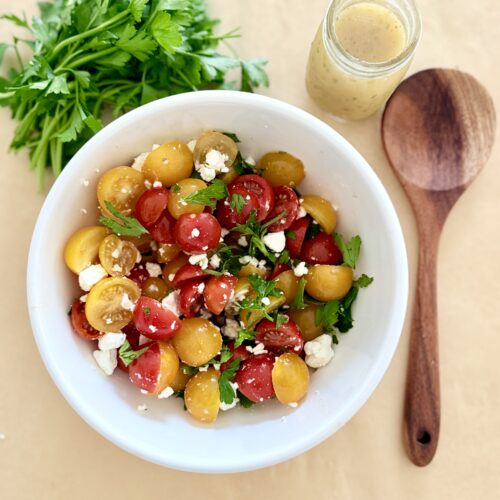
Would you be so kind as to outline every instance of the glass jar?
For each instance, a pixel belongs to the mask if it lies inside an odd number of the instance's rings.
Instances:
[[[332,0],[326,15],[321,24],[311,47],[306,76],[306,86],[310,95],[320,107],[331,113],[336,117],[349,120],[360,120],[373,114],[385,103],[405,74],[411,61],[421,34],[421,20],[413,0]]]

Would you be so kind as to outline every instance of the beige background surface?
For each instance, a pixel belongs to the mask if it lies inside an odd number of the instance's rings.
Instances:
[[[498,140],[487,168],[455,207],[442,236],[439,263],[439,320],[441,332],[442,430],[438,452],[432,464],[424,469],[415,468],[405,456],[401,438],[402,403],[408,343],[408,327],[404,330],[399,347],[385,378],[363,409],[338,433],[308,453],[280,465],[255,472],[226,476],[206,476],[177,472],[146,463],[118,449],[87,426],[61,397],[45,370],[32,337],[25,304],[25,270],[30,236],[44,196],[35,193],[35,178],[27,171],[27,157],[8,155],[7,148],[14,126],[6,110],[0,110],[0,258],[3,283],[0,293],[1,356],[0,369],[0,432],[6,435],[0,442],[0,499],[100,499],[165,498],[186,499],[205,498],[221,500],[261,498],[294,499],[500,499],[500,269],[500,204],[497,197],[500,190],[500,144]],[[223,27],[241,26],[243,39],[235,44],[243,55],[268,57],[272,86],[264,92],[299,106],[329,122],[328,118],[309,100],[303,84],[308,48],[328,0],[210,0],[211,12],[224,19]],[[497,0],[418,0],[424,22],[424,35],[410,72],[433,66],[457,67],[475,74],[490,90],[500,111],[500,9]],[[379,138],[379,115],[365,122],[345,125],[331,124],[360,150],[386,185],[400,216],[408,247],[413,290],[416,252],[415,227],[410,207],[385,158]],[[34,0],[0,0],[0,11],[34,12]],[[0,39],[7,39],[11,28],[0,20]]]

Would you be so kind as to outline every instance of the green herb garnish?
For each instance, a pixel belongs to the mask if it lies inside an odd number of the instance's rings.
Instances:
[[[147,229],[143,226],[140,223],[136,218],[124,216],[109,201],[105,201],[106,209],[113,215],[121,221],[121,223],[113,219],[103,216],[99,217],[99,222],[111,230],[119,236],[126,236],[137,237],[148,233]]]
[[[187,365],[183,365],[182,368],[183,373],[190,376],[194,375],[199,372],[198,368]]]
[[[245,205],[245,200],[244,198],[241,194],[235,193],[231,195],[231,199],[230,204],[231,208],[235,210],[240,215]]]
[[[242,394],[238,389],[237,391],[237,396],[239,400],[240,404],[243,408],[248,408],[252,407],[255,403]]]
[[[216,207],[216,201],[226,198],[229,194],[226,184],[222,181],[218,179],[214,179],[211,185],[204,189],[202,189],[191,194],[184,198],[184,202],[192,204],[198,204],[210,207],[213,211]]]
[[[253,331],[245,329],[241,329],[238,331],[238,335],[236,339],[234,344],[236,348],[242,345],[243,342],[247,340],[251,340],[250,341],[255,339],[256,333]]]
[[[236,396],[235,390],[233,388],[230,383],[230,380],[234,377],[239,367],[242,358],[237,358],[222,372],[218,380],[220,395],[220,402],[227,404],[231,404]]]
[[[222,132],[223,134],[231,139],[236,143],[240,143],[241,142],[237,135],[235,133],[227,132]]]
[[[32,168],[36,169],[39,190],[43,188],[45,167],[51,165],[55,176],[59,174],[64,165],[87,140],[103,126],[101,121],[104,109],[110,109],[114,117],[148,102],[173,94],[208,88],[235,88],[235,83],[224,80],[238,68],[241,76],[240,90],[251,91],[257,86],[269,84],[262,59],[242,60],[234,55],[226,56],[215,51],[218,45],[238,36],[236,29],[220,35],[213,33],[218,20],[208,17],[205,0],[55,0],[39,3],[40,13],[29,22],[14,15],[6,15],[1,17],[28,31],[25,36],[13,38],[12,43],[0,45],[0,57],[6,51],[16,55],[15,67],[5,69],[8,76],[0,79],[0,105],[8,106],[19,123],[11,144],[12,150],[29,149]],[[33,51],[28,62],[23,61],[19,54],[25,52],[25,46]]]
[[[127,366],[144,353],[149,349],[149,346],[146,347],[137,351],[132,349],[128,340],[125,340],[124,344],[120,347],[118,353],[120,358],[126,367]]]
[[[170,187],[170,192],[175,194],[180,192],[181,188],[178,184],[175,184]]]
[[[285,231],[285,237],[291,240],[295,240],[296,238],[296,232],[292,230],[289,230]]]
[[[335,233],[334,238],[337,245],[342,254],[344,263],[349,266],[353,269],[355,269],[357,260],[359,256],[361,244],[361,239],[359,236],[355,236],[346,244],[343,238],[339,233]]]
[[[303,309],[306,305],[304,301],[304,295],[305,287],[307,283],[306,279],[302,277],[299,281],[299,283],[297,293],[290,305],[290,307],[297,309]]]

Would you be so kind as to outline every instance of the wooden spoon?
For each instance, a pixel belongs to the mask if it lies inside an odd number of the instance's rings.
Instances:
[[[385,150],[394,170],[409,198],[415,215],[418,229],[419,247],[416,297],[413,312],[404,412],[404,438],[408,454],[414,465],[425,466],[432,460],[437,447],[440,425],[440,398],[437,329],[436,264],[439,237],[446,218],[454,204],[479,173],[489,157],[495,134],[495,112],[492,99],[484,87],[471,75],[456,70],[431,69],[417,73],[401,83],[387,103],[382,120],[382,137]]]

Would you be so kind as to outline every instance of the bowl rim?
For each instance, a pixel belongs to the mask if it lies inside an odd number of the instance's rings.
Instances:
[[[38,216],[30,245],[27,270],[27,304],[34,338],[45,366],[53,381],[68,403],[87,424],[104,437],[119,447],[136,456],[159,465],[183,471],[201,473],[231,473],[249,471],[273,465],[294,457],[312,448],[333,434],[352,418],[366,402],[380,382],[387,369],[399,342],[406,314],[408,295],[408,267],[406,247],[401,226],[395,209],[388,194],[379,178],[361,154],[342,136],[327,124],[309,113],[293,105],[267,96],[227,90],[207,90],[170,96],[148,103],[125,114],[110,123],[85,143],[69,162],[50,190]],[[381,349],[363,384],[359,386],[351,399],[351,403],[336,413],[337,419],[307,433],[305,437],[299,438],[291,444],[267,451],[265,459],[261,456],[256,459],[246,456],[231,459],[223,466],[219,463],[192,463],[188,460],[146,451],[139,445],[128,442],[126,436],[113,432],[113,427],[100,421],[95,412],[80,401],[78,394],[67,382],[49,353],[48,337],[43,335],[44,326],[38,308],[33,307],[44,288],[35,281],[35,272],[40,264],[38,249],[44,244],[43,227],[49,223],[48,216],[49,209],[63,193],[67,178],[73,175],[72,171],[80,156],[90,153],[95,144],[106,140],[121,128],[156,109],[173,105],[194,104],[213,100],[236,105],[240,103],[257,104],[270,108],[279,113],[291,115],[307,123],[308,127],[330,137],[337,147],[343,149],[353,160],[354,167],[360,171],[360,175],[366,176],[386,217],[386,223],[391,229],[391,242],[395,250],[394,264],[399,278],[394,295],[393,313],[387,326],[387,336]]]

